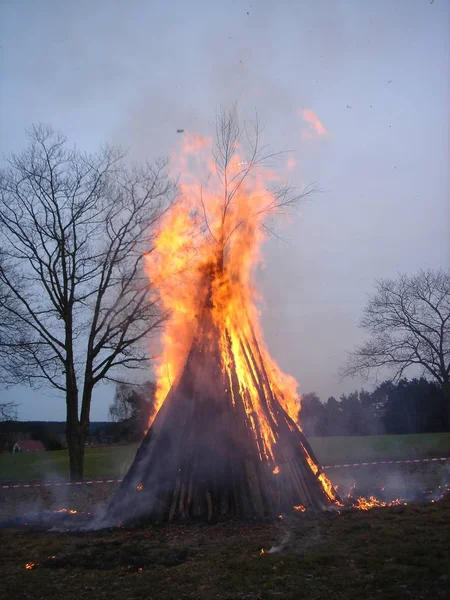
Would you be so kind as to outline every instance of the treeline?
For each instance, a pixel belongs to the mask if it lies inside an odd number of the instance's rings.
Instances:
[[[339,400],[331,396],[324,404],[314,392],[303,395],[301,408],[298,419],[306,436],[340,436],[427,433],[450,431],[447,402],[441,386],[424,378],[402,379],[397,384],[387,380],[372,391],[362,390],[342,395]],[[120,384],[116,386],[114,401],[110,407],[110,417],[116,427],[115,432],[123,442],[139,442],[145,434],[154,400],[155,384],[150,380],[139,386]]]
[[[66,434],[66,421],[27,421],[11,420],[0,422],[0,431],[6,433],[20,433],[29,434],[31,439],[39,439],[39,436],[46,434],[53,435]],[[100,421],[90,423],[89,432],[91,435],[97,433],[99,429],[112,427],[110,421]]]
[[[6,452],[11,451],[16,441],[31,440],[36,440],[42,442],[46,450],[60,450],[67,447],[66,436],[66,421],[24,421],[10,420],[8,421],[0,421],[0,452]],[[90,423],[89,432],[87,439],[87,443],[91,444],[114,443],[119,443],[123,441],[122,436],[122,430],[120,424],[104,421],[106,422],[94,422]]]
[[[315,392],[303,394],[299,420],[305,434],[310,437],[319,436],[338,436],[428,433],[450,431],[446,399],[441,387],[435,383],[422,378],[413,380],[403,379],[396,384],[386,381],[370,392],[364,389],[343,395],[338,399],[331,397],[323,403]],[[154,399],[155,383],[148,381],[138,386],[117,384],[114,400],[109,409],[111,422],[95,422],[90,424],[88,440],[89,444],[127,443],[140,441],[145,433]],[[65,446],[66,422],[9,421],[0,423],[0,451],[10,450],[17,437],[42,441],[47,449],[59,449]]]
[[[446,398],[440,386],[423,378],[411,380],[403,379],[396,384],[390,381],[383,382],[372,392],[363,389],[341,396],[339,400],[333,397],[322,403],[315,392],[303,394],[302,405],[299,415],[299,421],[306,436],[337,436],[399,434],[426,433],[450,431]]]

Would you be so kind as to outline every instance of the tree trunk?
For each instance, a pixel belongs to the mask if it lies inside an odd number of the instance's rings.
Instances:
[[[85,445],[89,437],[90,421],[90,411],[93,385],[89,376],[85,379],[81,405],[80,428],[80,432],[79,436],[81,441],[82,447],[79,454],[84,462],[84,457]],[[81,474],[83,474],[83,462],[81,468]]]
[[[68,447],[70,471],[70,480],[73,481],[81,480],[83,477],[84,452],[85,442],[78,417],[78,400],[76,391],[68,390],[66,396],[67,418],[66,436]]]
[[[85,447],[85,436],[79,420],[78,411],[78,390],[75,373],[73,366],[69,364],[66,368],[66,437],[68,446],[70,473],[70,481],[82,480],[83,476],[84,453]]]
[[[70,480],[75,481],[82,480],[84,472],[84,458],[86,441],[88,441],[90,421],[89,416],[92,393],[92,386],[85,385],[82,402],[81,417],[78,417],[78,389],[68,391],[66,397],[67,413],[67,425],[66,436],[68,445],[70,472]]]
[[[67,436],[68,442],[70,473],[70,482],[79,481],[83,479],[84,460],[85,442],[83,438],[80,434],[81,433],[79,427],[73,436]]]
[[[442,383],[442,387],[447,404],[448,414],[448,431],[450,431],[450,379],[447,375]]]

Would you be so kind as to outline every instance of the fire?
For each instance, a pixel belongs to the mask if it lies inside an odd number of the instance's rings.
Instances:
[[[306,508],[302,505],[297,505],[293,506],[294,510],[298,511],[299,512],[306,512]]]
[[[142,491],[144,486],[143,487],[143,483],[139,483],[136,487],[137,492],[138,491]]]
[[[310,139],[316,137],[324,137],[329,135],[328,131],[319,119],[314,111],[310,109],[303,110],[299,110],[299,113],[302,117],[310,126],[310,130],[304,133],[304,139]]]
[[[312,471],[316,476],[321,483],[326,494],[331,501],[337,502],[336,494],[331,482],[330,481],[323,472],[320,471],[318,467],[313,460],[306,449],[304,448],[305,455],[308,463]]]
[[[269,462],[273,467],[272,474],[279,474],[273,450],[277,442],[273,423],[277,422],[276,405],[268,403],[266,398],[275,398],[293,420],[288,427],[296,429],[300,405],[296,380],[283,372],[272,358],[263,340],[257,305],[259,298],[254,285],[255,270],[261,262],[261,246],[267,235],[263,226],[264,218],[277,213],[282,205],[276,192],[268,191],[278,178],[272,170],[264,169],[254,158],[241,155],[240,143],[228,137],[218,151],[212,148],[212,139],[191,135],[186,132],[181,143],[182,147],[173,158],[178,167],[180,196],[159,224],[153,251],[146,256],[146,272],[168,317],[161,337],[162,347],[161,359],[156,369],[157,385],[155,409],[150,419],[150,426],[172,387],[182,372],[206,303],[210,306],[209,314],[218,333],[219,347],[207,349],[212,353],[219,350],[220,364],[225,382],[224,391],[238,389],[258,448],[260,460]],[[308,462],[330,500],[336,500],[332,485],[308,454]],[[231,395],[231,403],[236,407],[236,398]]]
[[[54,511],[57,513],[63,513],[70,514],[72,515],[77,514],[77,510],[73,509],[64,508]]]
[[[33,570],[35,567],[36,566],[35,563],[31,562],[24,564],[25,571],[26,570]]]
[[[395,499],[391,501],[379,501],[376,497],[372,495],[367,498],[363,497],[358,497],[353,507],[359,510],[367,511],[373,508],[380,507],[404,505],[408,503],[400,499]]]
[[[264,549],[262,547],[260,551],[260,556],[264,555],[265,553]]]

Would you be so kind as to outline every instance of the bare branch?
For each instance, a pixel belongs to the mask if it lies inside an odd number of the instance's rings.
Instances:
[[[396,280],[385,279],[376,282],[376,290],[364,310],[361,327],[369,333],[370,339],[350,354],[347,363],[341,372],[342,377],[361,375],[367,377],[379,368],[390,368],[394,373],[394,379],[399,379],[407,368],[414,366],[422,368],[422,373],[434,379],[449,393],[450,356],[450,271],[420,271],[416,276],[410,277],[403,275]]]
[[[74,443],[79,445],[87,429],[93,387],[103,378],[117,376],[112,370],[141,367],[149,359],[144,339],[160,326],[161,318],[143,270],[143,256],[151,251],[155,224],[170,206],[176,190],[174,184],[167,178],[165,159],[141,166],[126,164],[121,149],[104,147],[98,154],[84,154],[68,147],[66,138],[46,126],[33,126],[29,131],[30,145],[23,153],[11,156],[5,169],[0,172],[0,313],[4,316],[0,339],[4,383],[27,382],[31,385],[49,385],[66,394],[68,427]]]

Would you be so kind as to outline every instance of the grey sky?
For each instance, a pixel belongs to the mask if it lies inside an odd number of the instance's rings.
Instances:
[[[339,382],[335,375],[348,350],[362,339],[357,324],[375,278],[449,265],[450,215],[449,192],[449,4],[447,0],[325,1],[185,1],[106,0],[67,2],[44,0],[2,0],[0,11],[0,154],[20,150],[26,142],[24,129],[34,122],[45,122],[63,130],[81,149],[95,150],[104,142],[126,145],[135,160],[167,154],[177,141],[177,127],[209,135],[217,106],[237,101],[242,118],[254,116],[255,108],[265,126],[264,141],[274,149],[292,150],[297,164],[290,174],[293,186],[316,182],[323,191],[300,207],[297,216],[280,230],[287,242],[271,241],[265,249],[266,265],[258,274],[267,306],[263,319],[268,347],[284,369],[298,378],[300,392],[316,390],[323,399],[359,387],[360,381]],[[65,419],[65,407],[62,399],[22,389],[3,391],[1,396],[20,401],[19,418]],[[302,140],[305,124],[298,110],[313,109],[330,135]],[[103,386],[98,393],[91,412],[93,420],[105,418],[112,391]]]

